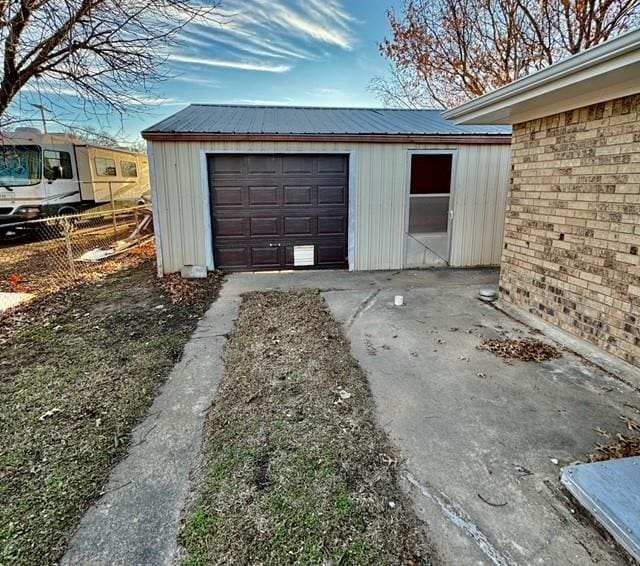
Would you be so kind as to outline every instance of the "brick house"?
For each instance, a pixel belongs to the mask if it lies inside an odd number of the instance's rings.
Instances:
[[[461,124],[513,124],[511,182],[508,194],[500,280],[501,297],[579,337],[585,339],[636,366],[640,364],[640,30],[636,30],[562,61],[443,114]]]

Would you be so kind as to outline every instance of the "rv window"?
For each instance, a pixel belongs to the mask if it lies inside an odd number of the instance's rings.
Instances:
[[[116,168],[116,164],[114,160],[109,158],[103,158],[95,157],[96,176],[117,176]]]
[[[137,177],[137,166],[135,162],[129,161],[121,161],[121,172],[123,177]]]
[[[41,151],[39,147],[34,145],[0,145],[0,186],[7,187],[12,187],[27,186],[39,183],[42,175],[41,164]]]
[[[73,171],[71,163],[71,157],[70,153],[61,151],[44,150],[44,177],[50,180],[59,179],[73,179]]]

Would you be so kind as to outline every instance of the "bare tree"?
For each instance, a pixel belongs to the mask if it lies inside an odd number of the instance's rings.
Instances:
[[[392,37],[379,44],[380,51],[389,61],[393,72],[387,78],[375,77],[369,87],[386,103],[401,103],[410,106],[429,104],[444,107],[458,104],[541,69],[567,56],[598,44],[635,26],[640,23],[640,0],[406,0],[399,16],[391,9],[388,14]]]
[[[101,111],[122,113],[149,103],[152,85],[165,76],[162,65],[179,32],[194,19],[210,17],[215,9],[216,3],[204,4],[197,0],[0,0],[0,60],[2,67],[0,78],[0,127],[18,119],[8,114],[19,92],[48,92],[74,98],[79,109],[85,114]]]

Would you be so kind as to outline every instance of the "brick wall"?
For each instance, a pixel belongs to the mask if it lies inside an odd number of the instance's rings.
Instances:
[[[503,298],[520,306],[575,335],[588,340],[635,365],[640,366],[640,96],[638,94],[519,124],[514,127],[512,169],[512,180],[508,200],[500,286]]]

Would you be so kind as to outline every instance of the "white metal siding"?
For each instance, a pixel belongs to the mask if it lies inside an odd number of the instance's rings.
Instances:
[[[163,269],[165,273],[178,271],[185,265],[207,265],[207,239],[211,238],[205,217],[203,190],[208,190],[202,171],[203,152],[274,153],[287,152],[350,153],[351,178],[355,184],[350,187],[350,199],[355,199],[355,235],[353,264],[350,269],[361,270],[398,269],[404,267],[406,219],[405,213],[409,189],[408,168],[409,150],[432,149],[457,149],[453,208],[454,212],[450,264],[457,267],[500,264],[505,203],[509,176],[510,145],[379,144],[318,142],[148,142],[153,156],[151,176],[154,186],[155,208],[160,230]]]

